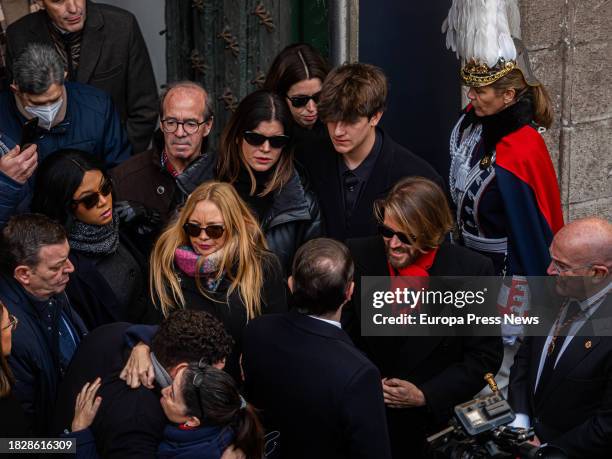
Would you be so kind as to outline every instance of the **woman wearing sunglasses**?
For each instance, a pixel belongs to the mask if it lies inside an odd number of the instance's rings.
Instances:
[[[277,55],[268,72],[263,88],[277,93],[287,102],[295,123],[292,133],[298,157],[303,153],[308,154],[309,148],[315,148],[317,143],[328,139],[328,135],[325,127],[318,118],[317,104],[322,84],[330,69],[329,65],[316,49],[307,43],[289,45]]]
[[[302,243],[321,235],[321,219],[318,204],[314,193],[304,187],[300,176],[294,166],[292,145],[290,135],[293,120],[286,104],[277,94],[263,89],[246,96],[231,117],[222,134],[217,169],[217,179],[233,184],[238,193],[255,214],[266,237],[269,248],[278,256],[285,273],[289,272],[294,253]]]
[[[151,295],[155,304],[160,307],[164,317],[177,308],[201,309],[220,319],[236,344],[226,363],[226,369],[236,380],[240,379],[239,360],[242,330],[251,319],[268,312],[281,312],[286,310],[285,286],[281,268],[277,257],[267,250],[265,239],[254,217],[230,184],[210,181],[202,184],[192,192],[178,216],[159,237],[152,252],[150,266]]]
[[[17,318],[11,314],[3,303],[0,301],[0,414],[0,437],[18,437],[23,436],[28,433],[28,424],[24,413],[19,402],[12,391],[12,386],[14,382],[12,374],[7,362],[7,357],[11,354],[12,333],[17,326],[18,322]]]
[[[32,204],[32,211],[44,214],[62,224],[67,230],[70,247],[70,259],[76,268],[67,287],[66,292],[72,304],[90,329],[106,323],[124,321],[143,323],[156,322],[159,318],[147,297],[146,260],[120,227],[114,203],[112,183],[105,173],[103,167],[93,156],[77,150],[63,150],[52,155],[42,163],[38,170]]]

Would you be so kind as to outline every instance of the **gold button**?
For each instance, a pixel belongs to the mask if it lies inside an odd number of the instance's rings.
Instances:
[[[592,346],[592,342],[591,340],[587,340],[584,345],[586,349],[590,349]]]

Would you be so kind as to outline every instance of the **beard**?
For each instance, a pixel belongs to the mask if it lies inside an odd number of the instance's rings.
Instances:
[[[387,260],[392,267],[396,269],[401,269],[405,268],[413,263],[418,257],[419,253],[417,250],[408,248],[402,247],[398,249],[393,249],[385,242]]]

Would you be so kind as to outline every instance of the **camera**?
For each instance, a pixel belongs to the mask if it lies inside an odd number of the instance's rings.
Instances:
[[[454,410],[455,416],[450,422],[447,428],[427,438],[431,458],[436,459],[520,458],[529,459],[535,458],[550,459],[565,459],[568,457],[560,450],[552,446],[537,447],[530,443],[535,435],[532,428],[528,429],[513,427],[507,425],[516,418],[510,406],[498,390],[492,374],[488,373],[485,377],[493,393],[455,406]]]

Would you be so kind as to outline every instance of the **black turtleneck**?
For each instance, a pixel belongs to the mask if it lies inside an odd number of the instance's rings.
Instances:
[[[274,191],[264,196],[259,196],[274,173],[274,167],[264,172],[252,171],[256,182],[255,194],[251,195],[251,187],[252,183],[247,170],[242,166],[237,179],[233,185],[240,196],[257,216],[260,222],[264,221],[271,207],[274,200]]]

